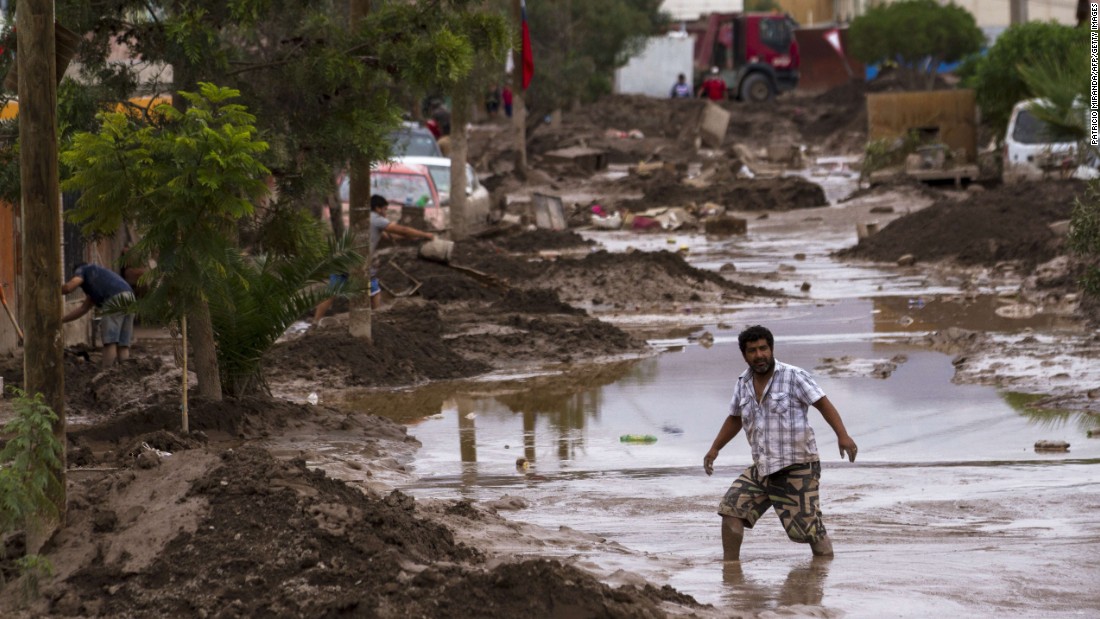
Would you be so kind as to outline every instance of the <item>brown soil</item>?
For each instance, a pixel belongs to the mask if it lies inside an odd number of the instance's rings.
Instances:
[[[764,179],[742,179],[732,178],[732,171],[717,177],[712,184],[704,187],[694,187],[683,184],[681,176],[665,171],[641,182],[631,179],[619,182],[633,190],[642,189],[645,198],[618,202],[617,206],[633,211],[643,211],[654,207],[694,205],[701,206],[709,202],[737,211],[789,210],[822,206],[828,204],[822,187],[800,177],[791,177]]]
[[[944,198],[927,208],[897,219],[876,234],[865,239],[853,248],[839,252],[840,256],[892,262],[907,254],[921,261],[952,260],[963,265],[992,265],[1007,261],[1019,262],[1027,271],[1063,253],[1062,239],[1050,229],[1049,224],[1069,219],[1076,196],[1084,192],[1085,184],[1080,181],[1047,181],[998,186],[984,191],[968,192],[964,199]]]

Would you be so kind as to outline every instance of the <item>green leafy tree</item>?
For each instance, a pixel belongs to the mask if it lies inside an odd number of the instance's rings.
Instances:
[[[203,83],[199,93],[181,93],[191,105],[184,113],[165,104],[156,110],[164,117],[157,125],[142,125],[123,113],[102,113],[99,133],[78,133],[61,158],[73,173],[63,184],[64,189],[83,192],[71,219],[93,233],[111,234],[125,222],[134,222],[143,238],[132,249],[138,257],[156,256],[157,267],[147,274],[151,290],[138,306],[141,313],[161,319],[175,320],[187,315],[201,396],[220,400],[222,391],[215,353],[209,295],[230,275],[224,257],[236,247],[236,223],[253,212],[255,201],[269,192],[262,178],[269,172],[257,158],[268,149],[266,143],[257,139],[253,116],[241,105],[228,102],[238,96],[237,91]]]
[[[16,396],[13,402],[15,417],[4,426],[3,434],[9,438],[0,451],[0,532],[6,533],[55,517],[60,511],[52,499],[61,493],[59,478],[55,472],[60,470],[63,451],[60,443],[53,433],[53,425],[58,417],[45,402],[41,393],[31,397],[21,390],[12,389]]]
[[[62,444],[54,433],[54,426],[59,418],[45,401],[43,394],[37,392],[32,398],[20,389],[12,388],[14,417],[4,426],[2,431],[7,440],[0,452],[0,535],[21,530],[25,532],[29,550],[41,542],[52,523],[56,523],[64,510],[63,465],[64,454]],[[36,594],[39,578],[52,574],[52,567],[47,559],[37,554],[26,554],[15,562],[23,578],[24,594],[29,597]]]
[[[875,6],[851,22],[848,34],[849,48],[853,56],[868,64],[889,62],[896,63],[904,85],[910,89],[933,89],[939,65],[943,62],[955,62],[979,51],[986,40],[971,14],[955,4],[942,5],[934,0],[903,0],[905,1]]]
[[[1024,78],[1026,67],[1054,64],[1063,66],[1060,70],[1075,70],[1066,54],[1087,50],[1089,33],[1084,29],[1064,26],[1051,22],[1030,22],[1011,26],[1000,35],[987,53],[966,63],[959,71],[965,85],[975,89],[977,102],[982,111],[983,121],[995,128],[1003,137],[1013,106],[1020,101],[1037,96]],[[1087,62],[1080,62],[1080,69],[1087,71]],[[1080,83],[1082,88],[1087,87],[1087,78]]]

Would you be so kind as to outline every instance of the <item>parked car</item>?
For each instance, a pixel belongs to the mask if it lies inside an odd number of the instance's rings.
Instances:
[[[422,165],[395,163],[380,163],[371,170],[370,176],[371,194],[377,194],[386,198],[390,205],[387,216],[392,220],[419,227],[419,219],[423,219],[425,226],[430,229],[441,230],[446,228],[449,220],[449,209],[443,205],[437,188],[428,169]],[[346,209],[350,198],[349,177],[345,174],[341,180],[339,192]]]
[[[1004,141],[1003,180],[1008,183],[1025,180],[1035,180],[1052,177],[1096,178],[1099,174],[1094,160],[1083,165],[1078,156],[1078,142],[1070,140],[1066,141],[1055,138],[1051,127],[1031,112],[1031,106],[1042,102],[1041,98],[1017,102],[1011,113]]]
[[[413,123],[406,122],[389,134],[389,140],[391,144],[393,158],[413,156],[442,157],[442,153],[436,139],[428,129]]]
[[[480,183],[472,166],[468,163],[466,167],[467,185],[466,191],[467,199],[467,211],[470,222],[475,225],[486,224],[489,218],[491,199],[489,191]],[[407,156],[396,160],[400,163],[419,165],[427,167],[439,192],[442,205],[449,207],[451,190],[450,185],[451,159],[442,157]]]

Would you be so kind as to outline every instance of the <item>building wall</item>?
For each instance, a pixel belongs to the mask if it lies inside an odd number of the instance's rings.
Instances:
[[[614,91],[619,94],[637,94],[660,98],[670,97],[670,91],[680,72],[686,76],[689,84],[693,83],[693,67],[694,37],[677,36],[651,37],[645,49],[638,55],[631,58],[627,65],[615,71],[615,80]]]
[[[1010,0],[954,0],[954,2],[974,15],[978,26],[984,29],[1009,26],[1010,22]],[[1076,0],[1027,0],[1027,21],[1054,21],[1067,25],[1076,25]],[[837,21],[846,22],[863,13],[870,7],[882,3],[881,0],[835,0]],[[786,7],[789,3],[803,0],[779,0],[780,5]]]
[[[744,8],[744,0],[665,0],[661,6],[661,10],[670,14],[675,21],[693,21],[703,15],[714,12],[741,12]]]
[[[803,27],[810,27],[823,24],[832,24],[836,21],[834,13],[836,4],[835,0],[778,0],[784,11],[791,15],[798,24]]]

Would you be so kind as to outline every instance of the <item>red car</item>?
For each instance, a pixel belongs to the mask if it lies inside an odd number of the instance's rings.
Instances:
[[[427,167],[420,165],[389,163],[379,163],[370,171],[371,195],[377,194],[386,198],[391,203],[387,216],[393,221],[400,221],[405,208],[422,209],[426,226],[432,229],[441,230],[447,227],[448,209],[442,205],[438,190]],[[346,205],[349,199],[349,189],[348,178],[345,173],[340,185],[340,199]]]

